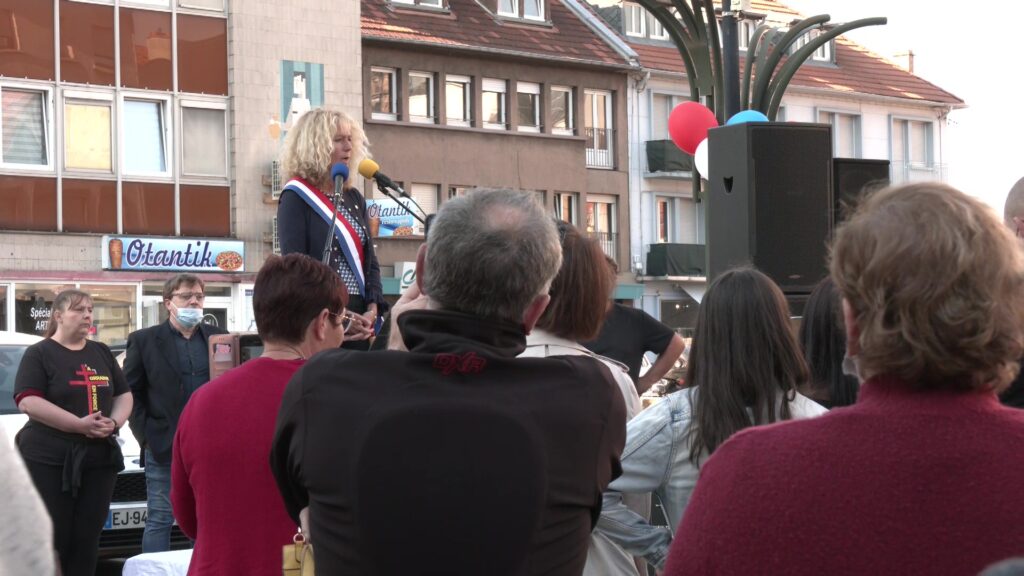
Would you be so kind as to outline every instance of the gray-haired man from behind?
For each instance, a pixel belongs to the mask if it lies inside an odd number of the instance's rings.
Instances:
[[[600,511],[601,492],[621,471],[619,460],[625,439],[625,409],[620,392],[607,368],[589,357],[515,358],[525,349],[526,337],[547,305],[549,285],[560,268],[561,252],[554,223],[530,194],[507,190],[478,190],[444,204],[432,224],[429,240],[417,257],[417,286],[403,300],[406,304],[421,290],[420,309],[408,305],[396,323],[408,352],[391,350],[367,355],[333,350],[314,357],[295,376],[284,395],[273,446],[272,467],[287,507],[294,518],[308,504],[318,569],[330,573],[363,573],[382,562],[410,562],[410,568],[454,574],[543,574],[577,576],[583,571],[591,529]],[[400,409],[414,415],[440,407],[491,415],[470,436],[430,446],[422,439],[445,429],[447,422],[420,422],[420,428],[401,432],[426,457],[418,469],[408,462],[418,454],[396,454],[375,482],[403,482],[401,510],[383,510],[402,519],[387,534],[391,555],[381,555],[364,523],[373,520],[359,515],[373,504],[355,493],[365,484],[367,447],[380,437],[375,427]],[[499,420],[521,426],[535,442],[539,467],[497,476],[488,471],[520,456],[516,447],[502,443]],[[505,493],[511,499],[539,476],[542,481],[536,519],[528,529],[511,528],[512,518],[521,512],[502,505]],[[463,440],[489,446],[475,470],[451,465]],[[495,566],[494,545],[506,540],[527,542],[520,554]],[[446,526],[446,519],[485,516],[486,524]],[[448,499],[430,497],[442,477]]]

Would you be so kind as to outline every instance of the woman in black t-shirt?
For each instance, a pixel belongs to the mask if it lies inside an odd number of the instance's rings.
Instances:
[[[15,381],[15,403],[30,419],[17,435],[17,444],[35,485],[46,505],[54,526],[54,544],[59,554],[64,576],[90,576],[94,574],[100,534],[107,516],[117,474],[124,467],[122,454],[116,439],[117,431],[131,413],[132,397],[124,377],[107,345],[86,339],[92,324],[93,304],[90,295],[78,290],[65,290],[54,300],[46,339],[29,347],[23,356]]]

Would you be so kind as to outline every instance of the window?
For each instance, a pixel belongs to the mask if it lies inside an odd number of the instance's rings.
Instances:
[[[670,139],[668,131],[668,120],[673,108],[685,100],[684,96],[658,93],[652,93],[651,98],[651,114],[650,118],[651,136],[651,140],[666,140]]]
[[[652,14],[647,16],[650,18],[649,28],[650,32],[649,37],[653,39],[662,40],[667,40],[670,38],[668,33],[662,24]]]
[[[506,129],[506,96],[507,84],[505,80],[491,79],[484,78],[482,85],[482,117],[485,128],[494,129]]]
[[[49,90],[33,90],[4,86],[0,86],[0,134],[2,138],[0,149],[0,164],[47,168],[51,167],[49,107],[50,95]]]
[[[395,69],[371,67],[370,87],[371,118],[393,120],[397,119],[395,98],[396,72]]]
[[[624,19],[624,28],[626,35],[631,36],[644,37],[646,34],[646,12],[640,5],[629,3],[623,3]]]
[[[190,102],[181,105],[181,116],[182,176],[203,176],[226,177],[227,152],[226,133],[226,111],[223,106],[197,102]]]
[[[573,92],[571,88],[554,86],[551,90],[551,112],[552,134],[573,135],[575,132],[575,123],[573,97]]]
[[[393,4],[399,4],[413,6],[419,6],[437,8],[443,8],[443,4],[442,0],[391,0]]]
[[[587,232],[597,239],[606,255],[617,261],[618,257],[617,243],[616,200],[615,196],[588,195],[587,201],[586,226]]]
[[[555,218],[562,221],[575,225],[578,221],[578,193],[559,192],[554,194],[555,206]]]
[[[587,142],[586,147],[587,167],[613,168],[614,164],[613,151],[612,145],[613,137],[611,109],[611,93],[606,91],[586,90],[584,106],[584,129]]]
[[[445,92],[446,124],[460,126],[470,126],[472,121],[471,111],[472,95],[472,86],[470,77],[450,75],[446,76]]]
[[[894,119],[892,125],[892,162],[897,165],[917,167],[930,167],[932,163],[932,127],[931,122],[920,121],[907,119]]]
[[[833,41],[829,41],[817,49],[812,53],[811,60],[815,61],[828,62],[832,62],[832,52],[831,47]],[[822,34],[822,30],[818,28],[813,28],[806,32],[799,37],[793,47],[794,52],[798,50]]]
[[[464,186],[451,186],[448,191],[447,199],[451,199],[463,196],[470,190],[470,187]]]
[[[499,0],[498,9],[498,15],[518,17],[518,0]]]
[[[86,170],[112,172],[112,107],[111,96],[106,94],[65,92],[64,115],[64,167],[69,170]]]
[[[523,0],[523,15],[525,19],[536,20],[544,20],[544,0]]]
[[[205,10],[224,11],[224,4],[225,0],[178,0],[178,6],[182,8],[189,8]]]
[[[831,124],[833,139],[833,156],[843,158],[860,158],[860,119],[859,115],[836,112],[818,111],[818,123]]]
[[[540,85],[536,83],[522,82],[517,82],[517,90],[518,130],[529,132],[540,132]]]
[[[751,39],[752,39],[757,26],[757,22],[750,20],[740,20],[737,25],[738,41],[738,48],[741,50],[748,50]]]
[[[425,72],[409,72],[409,104],[408,111],[409,119],[414,122],[434,122],[433,74]]]
[[[127,174],[142,175],[168,175],[166,113],[167,102],[160,100],[146,100],[124,97],[122,109],[122,122],[123,134],[121,150],[123,151],[123,172]]]
[[[674,199],[658,197],[656,201],[656,237],[655,241],[658,243],[668,243],[672,241],[674,234]]]
[[[423,214],[433,214],[437,212],[439,189],[439,185],[435,184],[425,184],[413,183],[410,188],[409,193],[422,210]],[[423,224],[416,221],[417,234],[424,235]]]

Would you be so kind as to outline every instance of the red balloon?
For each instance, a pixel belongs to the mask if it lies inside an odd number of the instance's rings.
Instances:
[[[695,101],[687,101],[678,105],[671,111],[668,126],[668,130],[672,140],[677,146],[688,154],[693,155],[701,141],[707,138],[709,128],[718,127],[718,122],[713,112],[705,106]]]

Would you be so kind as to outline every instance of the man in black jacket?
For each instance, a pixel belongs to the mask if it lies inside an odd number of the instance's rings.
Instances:
[[[271,454],[271,467],[292,518],[308,505],[318,572],[329,574],[399,573],[580,575],[585,564],[590,533],[599,514],[602,490],[621,473],[620,458],[625,438],[625,409],[621,393],[607,368],[590,357],[516,358],[525,349],[526,337],[547,306],[549,285],[560,268],[561,250],[554,223],[530,194],[506,190],[479,190],[445,203],[433,222],[427,244],[417,258],[417,284],[429,302],[423,309],[401,311],[398,325],[408,350],[360,354],[338,349],[317,354],[297,373],[284,393]],[[540,481],[540,498],[531,510],[513,504]],[[503,435],[511,421],[537,442],[514,443]],[[391,521],[375,532],[381,516]],[[423,414],[456,414],[460,417],[430,417]],[[511,464],[524,461],[540,462],[534,466]],[[464,423],[475,422],[469,434]]]
[[[133,394],[134,406],[129,426],[144,451],[148,504],[147,518],[142,545],[142,552],[158,552],[169,550],[171,528],[174,521],[169,495],[172,445],[180,414],[191,393],[209,380],[208,339],[210,335],[226,333],[223,329],[203,324],[204,282],[198,276],[178,273],[164,284],[163,301],[169,315],[168,320],[158,325],[136,331],[129,335],[124,366],[124,373]]]

